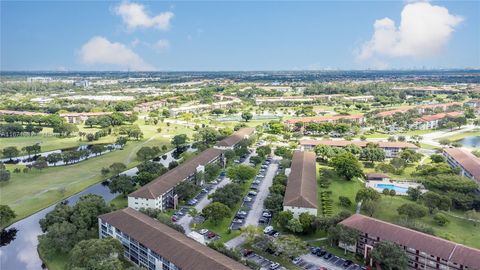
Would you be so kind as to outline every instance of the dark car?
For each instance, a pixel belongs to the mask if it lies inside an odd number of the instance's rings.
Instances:
[[[254,253],[253,252],[253,251],[248,249],[244,249],[242,252],[243,256],[246,257]]]
[[[318,247],[310,247],[310,250],[311,254],[317,254],[317,252],[318,252],[322,249]]]
[[[323,258],[328,260],[329,259],[333,257],[333,255],[327,252],[323,257]]]
[[[268,248],[264,251],[266,252],[273,255],[275,252],[275,251],[269,248]]]
[[[207,238],[210,239],[214,238],[215,236],[216,238],[216,234],[210,231],[207,233]]]
[[[278,232],[279,231],[273,230],[272,230],[266,234],[268,234],[268,235],[272,236]]]
[[[354,263],[350,260],[346,260],[343,264],[343,267],[346,268],[350,266],[350,265]]]
[[[315,254],[319,257],[322,257],[326,254],[328,253],[324,250],[322,250],[318,252]]]

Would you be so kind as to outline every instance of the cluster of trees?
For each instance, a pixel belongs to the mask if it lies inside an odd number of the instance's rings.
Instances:
[[[4,115],[0,116],[0,120],[2,120],[7,123],[19,123],[22,125],[26,125],[30,124],[31,125],[35,124],[38,126],[44,126],[53,127],[60,124],[64,122],[64,119],[62,118],[58,115],[54,114],[49,114],[51,115]]]
[[[43,127],[39,126],[34,126],[31,124],[27,124],[24,128],[22,124],[14,123],[9,123],[5,124],[0,124],[0,137],[15,137],[25,135],[26,132],[30,136],[34,135],[38,135],[43,129]]]
[[[156,146],[150,147],[146,146],[142,146],[137,152],[136,155],[139,161],[146,161],[154,158],[158,156],[161,152],[160,148]]]
[[[146,161],[144,162],[143,162],[137,166],[138,171],[136,176],[135,177],[134,181],[140,185],[141,186],[142,186],[150,182],[154,179],[160,176],[168,171],[162,164],[155,162],[150,161]]]
[[[10,221],[16,217],[16,215],[14,211],[7,205],[0,205],[0,228],[2,228]]]
[[[363,177],[363,171],[360,163],[354,155],[349,152],[345,152],[334,157],[328,162],[329,166],[333,167],[336,173],[347,180],[351,180],[356,177]]]
[[[128,126],[122,126],[118,127],[118,134],[122,135],[126,135],[129,138],[133,138],[137,140],[143,138],[143,133],[139,127],[137,126],[139,125],[132,125]]]
[[[212,202],[218,202],[223,204],[231,208],[233,208],[236,204],[242,200],[244,191],[242,187],[242,186],[237,183],[230,183],[218,189],[214,192],[214,193],[210,195]]]
[[[105,202],[101,196],[90,194],[81,197],[75,205],[71,206],[66,203],[60,203],[39,222],[44,235],[39,236],[39,248],[42,255],[48,258],[58,254],[67,254],[81,241],[98,237],[98,215],[106,213],[110,211],[110,207]],[[80,258],[72,258],[76,262]],[[80,250],[84,245],[79,246]]]
[[[294,218],[292,211],[286,210],[288,211],[282,211],[277,214],[275,219],[276,223],[283,229],[287,230],[295,234],[308,234],[313,232],[316,230],[315,223],[316,216],[305,213],[301,213],[298,218]]]
[[[406,167],[411,164],[415,162],[417,162],[422,158],[422,154],[414,152],[415,151],[408,149],[404,149],[406,150],[401,151],[398,156],[393,158],[387,163],[383,162],[384,163],[380,163],[376,166],[376,170],[379,171],[386,173],[393,173],[398,175],[402,174]]]
[[[235,182],[239,183],[243,183],[248,180],[253,178],[256,174],[256,169],[250,166],[246,165],[236,165],[234,166],[230,166],[227,171],[227,176]]]
[[[355,200],[358,204],[358,202],[362,202],[361,207],[362,211],[366,213],[367,215],[372,216],[373,216],[375,212],[378,208],[380,199],[381,199],[381,194],[378,192],[373,188],[367,187],[369,188],[364,188],[359,190],[356,195]]]
[[[329,134],[333,132],[340,134],[344,134],[348,132],[354,131],[358,131],[358,124],[354,123],[334,123],[327,122],[323,123],[309,123],[305,124],[305,131],[311,132],[314,134],[321,135],[325,135]],[[297,128],[303,126],[303,123],[298,123],[296,124]]]
[[[132,123],[136,121],[138,118],[137,114],[131,114],[127,115],[122,113],[115,112],[110,115],[106,115],[97,117],[90,117],[85,121],[85,125],[89,126],[91,128],[94,126],[98,126],[102,128],[117,126],[123,125],[126,122]]]
[[[271,187],[269,189],[270,192],[267,198],[265,199],[264,204],[266,208],[274,212],[275,213],[282,211],[283,207],[283,200],[286,188],[287,182],[287,176],[283,173],[279,173],[273,178],[273,182]]]

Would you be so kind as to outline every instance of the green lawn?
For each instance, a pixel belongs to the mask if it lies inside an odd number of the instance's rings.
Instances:
[[[418,220],[418,222],[429,226],[434,229],[436,236],[477,248],[480,248],[480,224],[474,225],[474,223],[455,217],[449,216],[450,223],[443,227],[436,224],[433,220],[433,216],[430,215]],[[328,190],[332,191],[333,206],[332,204],[333,215],[343,210],[354,212],[356,207],[355,202],[355,193],[365,185],[359,181],[347,181],[334,176]],[[380,204],[373,217],[393,223],[399,222],[400,217],[397,211],[398,207],[405,203],[412,202],[405,197],[401,196],[390,197],[391,196],[383,196],[379,203]],[[344,207],[339,205],[338,196],[345,196],[350,198],[353,203],[351,207]],[[452,214],[463,216],[463,212],[459,211],[452,211]],[[320,164],[318,167],[329,168]],[[394,176],[394,179],[399,179],[399,176]],[[321,213],[321,209],[319,209],[319,216]],[[322,203],[319,200],[319,205]],[[319,186],[319,193],[321,189]]]
[[[40,171],[33,169],[27,173],[13,173],[9,182],[0,184],[0,204],[7,204],[16,212],[17,217],[10,222],[14,222],[23,218],[81,191],[89,186],[97,183],[105,179],[100,173],[101,167],[106,167],[115,162],[121,162],[125,164],[130,168],[135,166],[140,162],[136,160],[136,152],[143,146],[160,146],[164,144],[169,144],[172,134],[186,133],[190,135],[194,132],[191,129],[176,125],[172,125],[168,126],[164,123],[160,123],[156,126],[144,125],[139,124],[145,135],[143,140],[137,141],[129,141],[124,149],[116,151],[75,164],[66,166],[50,167]],[[63,148],[64,144],[56,138],[56,149]],[[13,171],[14,165],[7,165],[7,169]],[[158,127],[162,127],[162,133],[157,132]],[[25,166],[18,166],[22,168]]]
[[[122,209],[127,207],[128,205],[128,198],[122,195],[118,195],[117,197],[110,201],[110,206],[114,209]]]

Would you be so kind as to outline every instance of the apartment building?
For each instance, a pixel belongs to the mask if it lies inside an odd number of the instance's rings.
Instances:
[[[345,95],[339,94],[334,94],[330,95],[326,95],[296,96],[291,96],[269,97],[259,97],[255,99],[256,106],[257,105],[267,105],[269,104],[276,105],[301,104],[306,103],[312,103],[316,101],[321,100],[328,101],[335,97],[342,97]]]
[[[427,115],[417,118],[413,124],[412,123],[411,128],[423,130],[430,129],[435,129],[439,127],[440,127],[441,122],[447,119],[448,118],[455,118],[463,116],[463,112],[450,112],[448,113],[442,113],[431,115]]]
[[[167,102],[166,100],[156,100],[158,101],[154,101],[142,103],[135,106],[134,111],[139,112],[148,112],[150,111],[159,109],[166,106]]]
[[[6,115],[19,116],[44,116],[48,115],[47,113],[37,112],[23,111],[5,110],[0,110],[0,116]]]
[[[75,123],[73,124],[81,123],[85,122],[88,118],[93,117],[97,117],[110,115],[114,112],[83,112],[79,113],[75,112],[72,112],[68,113],[63,113],[59,114],[59,116],[64,118],[68,123]],[[125,115],[129,115],[132,113],[130,112],[118,112]]]
[[[294,118],[286,120],[285,122],[290,128],[294,127],[296,123],[304,123],[302,124],[311,123],[323,123],[327,122],[334,123],[345,121],[343,122],[356,122],[361,124],[365,122],[365,118],[363,114],[358,114],[356,115],[344,115],[326,116],[310,117]]]
[[[226,150],[233,150],[242,140],[250,138],[250,136],[254,134],[255,132],[255,128],[242,128],[235,132],[231,135],[218,142],[214,147],[214,148]]]
[[[451,167],[456,168],[460,168],[462,175],[471,179],[475,181],[480,185],[480,159],[478,158],[468,151],[460,148],[445,148],[443,154],[445,157],[447,162]]]
[[[125,258],[140,267],[150,270],[245,270],[250,269],[242,264],[204,245],[203,245],[179,232],[141,213],[130,208],[123,209],[98,216],[99,232],[99,237],[102,238],[112,237],[120,241],[123,245]]]
[[[316,157],[315,153],[311,152],[296,151],[293,155],[291,165],[291,171],[288,177],[287,186],[285,192],[283,204],[283,210],[285,211],[289,210],[293,212],[294,216],[298,217],[302,213],[308,213],[316,216],[318,207],[317,196],[316,162]]]
[[[371,253],[377,243],[383,241],[388,241],[393,242],[401,246],[408,256],[408,269],[441,270],[457,270],[480,269],[480,250],[472,248],[417,231],[359,214],[355,214],[339,223],[358,232],[358,238],[356,243],[351,250],[362,256],[372,265]]]
[[[385,153],[385,157],[390,158],[397,157],[402,150],[409,149],[416,151],[419,148],[414,144],[406,142],[398,142],[378,141],[374,142],[362,141],[333,140],[314,140],[306,139],[304,140],[300,140],[300,145],[303,149],[308,150],[312,150],[318,145],[326,145],[334,147],[345,147],[352,144],[356,145],[362,148],[367,147],[368,144],[371,143],[378,145],[379,148],[383,149]]]
[[[175,187],[183,181],[188,181],[199,180],[195,178],[198,172],[203,172],[207,164],[223,161],[223,156],[224,150],[211,148],[205,150],[188,160],[155,179],[146,185],[128,195],[128,206],[134,209],[138,210],[142,208],[150,208],[163,210],[169,208],[175,208],[178,203],[178,196],[175,191]]]

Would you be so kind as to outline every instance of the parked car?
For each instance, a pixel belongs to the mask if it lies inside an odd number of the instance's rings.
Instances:
[[[272,236],[279,231],[273,229],[267,233],[268,235]]]
[[[250,196],[256,196],[257,194],[257,192],[253,191],[249,191],[248,194]]]
[[[254,253],[253,252],[253,251],[248,249],[244,249],[242,252],[243,256],[246,257]]]
[[[322,250],[316,253],[318,254],[315,254],[319,257],[323,257],[327,252],[328,251]]]
[[[275,232],[272,236],[276,238],[280,236],[280,233],[279,232]]]
[[[208,229],[202,229],[198,232],[202,235],[206,235],[204,234],[208,233]]]
[[[262,217],[259,219],[259,223],[264,224],[264,223],[268,223],[269,219],[264,217]]]
[[[317,254],[317,252],[321,251],[321,248],[317,247],[312,247],[308,248],[310,249],[311,254]]]
[[[207,238],[210,239],[217,237],[216,236],[216,234],[210,231],[207,233]]]
[[[333,257],[333,255],[327,252],[323,257],[323,258],[328,260],[329,259],[332,257]]]
[[[300,262],[301,262],[301,258],[300,257],[296,257],[292,259],[292,263],[296,265]]]
[[[246,202],[251,202],[252,200],[252,198],[247,196],[244,198],[245,203]]]
[[[354,263],[350,260],[346,260],[343,264],[343,267],[346,268],[350,266],[350,265]]]
[[[267,211],[265,211],[262,213],[262,217],[269,218],[273,217],[272,216],[271,212]]]
[[[244,220],[239,218],[235,218],[233,221],[233,223],[242,224]]]
[[[273,230],[273,227],[272,226],[268,226],[262,231],[266,234],[267,234]]]
[[[172,222],[175,222],[179,219],[178,216],[174,215],[171,217]]]
[[[277,269],[281,266],[280,265],[279,263],[272,263],[271,265],[270,263],[269,269],[273,269],[271,270]]]
[[[217,180],[213,180],[212,182],[211,180],[211,184],[215,184],[214,185],[218,184],[218,181]]]

